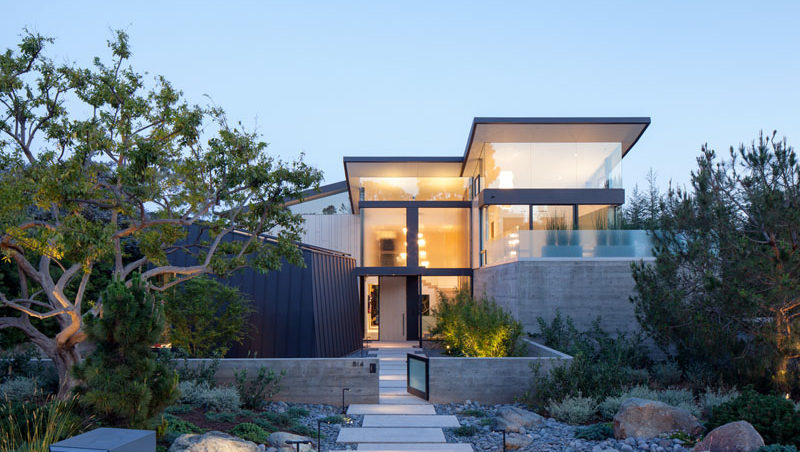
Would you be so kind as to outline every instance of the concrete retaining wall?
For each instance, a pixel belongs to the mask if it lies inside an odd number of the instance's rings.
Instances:
[[[572,357],[525,338],[529,356],[523,357],[491,358],[429,357],[429,401],[433,403],[460,403],[466,400],[476,401],[487,404],[513,403],[530,389],[534,376],[533,366],[538,366],[540,372],[547,373],[555,367],[567,364],[571,361]]]
[[[578,329],[588,329],[597,316],[601,316],[601,327],[607,331],[633,332],[639,328],[632,304],[629,300],[635,289],[630,267],[632,261],[614,259],[549,260],[520,261],[476,269],[473,276],[474,292],[476,296],[487,294],[499,304],[508,310],[521,322],[527,332],[538,333],[537,317],[541,316],[549,322],[555,315],[558,308],[563,315],[570,315]]]
[[[274,370],[277,375],[282,371],[286,372],[281,381],[281,390],[274,398],[274,400],[303,403],[315,403],[337,405],[341,404],[342,388],[347,387],[351,390],[345,394],[346,403],[379,403],[378,358],[288,358],[262,359],[222,359],[216,376],[217,383],[223,385],[234,385],[234,372],[246,368],[250,378],[256,376],[261,366]],[[200,359],[189,359],[189,366],[208,363],[212,360]]]

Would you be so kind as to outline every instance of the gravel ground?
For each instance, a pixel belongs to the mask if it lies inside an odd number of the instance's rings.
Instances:
[[[517,449],[521,451],[584,452],[610,452],[614,451],[629,452],[639,451],[658,452],[678,452],[689,451],[680,440],[663,438],[646,439],[634,438],[618,441],[613,438],[601,441],[580,440],[575,438],[576,427],[562,423],[547,417],[544,423],[521,434],[511,433],[507,434],[507,444],[518,443],[527,445]],[[475,451],[502,451],[502,433],[492,431],[495,413],[502,405],[483,405],[472,402],[461,404],[436,405],[437,414],[455,414],[462,426],[475,426],[476,434],[469,436],[459,436],[454,433],[455,429],[444,429],[447,442],[471,443]],[[525,408],[522,404],[517,407]]]
[[[317,420],[328,416],[341,414],[341,407],[328,405],[274,402],[267,406],[268,411],[280,412],[284,411],[290,407],[300,407],[308,410],[309,415],[299,419],[299,422],[316,431],[317,427]],[[321,437],[321,449],[325,451],[339,449],[356,449],[357,444],[351,443],[336,443],[336,439],[340,430],[343,426],[348,427],[360,427],[363,420],[363,415],[350,415],[351,425],[327,424],[324,423],[320,425]]]

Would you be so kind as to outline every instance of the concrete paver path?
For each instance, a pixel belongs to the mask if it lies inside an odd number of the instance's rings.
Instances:
[[[341,428],[337,439],[337,443],[358,443],[358,450],[381,451],[387,452],[394,451],[423,450],[451,452],[465,452],[473,450],[470,444],[447,443],[442,428],[459,427],[459,422],[455,416],[436,415],[434,407],[426,401],[407,392],[407,383],[406,354],[421,353],[420,349],[415,347],[413,342],[375,342],[371,344],[376,351],[379,362],[379,404],[354,404],[349,406],[348,414],[365,415],[360,428]]]

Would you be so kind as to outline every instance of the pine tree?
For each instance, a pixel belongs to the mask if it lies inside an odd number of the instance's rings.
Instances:
[[[146,427],[149,421],[177,398],[177,374],[165,364],[159,361],[150,347],[160,339],[165,327],[165,319],[162,305],[149,291],[139,276],[135,276],[131,281],[130,287],[118,280],[111,283],[102,295],[102,315],[88,320],[87,334],[96,347],[83,363],[74,367],[74,374],[81,382],[77,389],[82,404],[94,412],[109,424],[120,427],[139,428]]]

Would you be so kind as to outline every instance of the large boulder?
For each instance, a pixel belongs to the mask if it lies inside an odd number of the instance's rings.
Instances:
[[[286,432],[275,432],[270,434],[268,441],[269,445],[276,448],[280,451],[295,451],[297,450],[295,445],[286,444],[286,440],[297,441],[311,441],[311,439],[307,437]],[[304,452],[315,451],[313,444],[301,444],[299,451]]]
[[[178,437],[169,448],[169,452],[263,452],[265,447],[218,431],[210,431],[203,434],[185,434]]]
[[[704,439],[693,448],[693,452],[749,452],[754,451],[766,444],[761,436],[751,424],[745,421],[737,421],[720,426],[708,433]]]
[[[679,431],[698,436],[704,429],[697,419],[686,410],[674,407],[661,402],[636,398],[630,398],[623,402],[613,420],[614,434],[617,439],[622,439],[634,437],[652,438],[664,433]]]
[[[503,406],[497,410],[495,421],[495,429],[499,430],[503,430],[507,432],[519,432],[523,429],[527,429],[531,427],[542,423],[543,419],[540,415],[514,406]]]

